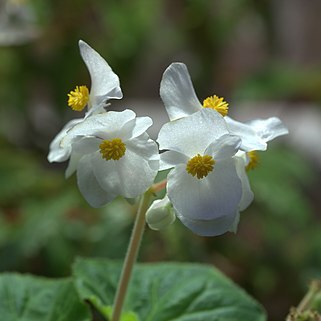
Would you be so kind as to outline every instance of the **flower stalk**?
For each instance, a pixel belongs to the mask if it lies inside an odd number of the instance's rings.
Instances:
[[[145,214],[150,204],[153,193],[151,189],[142,195],[132,233],[131,237],[124,262],[123,268],[121,274],[120,279],[116,293],[113,310],[111,321],[119,321],[121,314],[123,305],[127,291],[128,286],[131,276],[134,265],[136,261],[139,249],[144,231],[145,227]]]

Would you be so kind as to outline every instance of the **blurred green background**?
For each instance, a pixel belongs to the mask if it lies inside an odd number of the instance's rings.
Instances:
[[[230,0],[207,1],[203,0],[176,1],[146,0],[88,1],[1,0],[0,6],[0,271],[19,271],[54,277],[68,275],[75,256],[98,256],[123,259],[136,209],[120,199],[101,209],[92,209],[85,202],[78,191],[75,178],[64,180],[64,164],[48,164],[46,158],[50,142],[67,120],[76,117],[67,107],[67,93],[77,85],[90,85],[89,75],[80,57],[77,43],[79,39],[85,40],[106,59],[119,76],[125,99],[111,104],[117,109],[131,108],[141,115],[153,116],[155,125],[150,134],[156,139],[158,129],[167,119],[158,94],[161,75],[170,62],[179,61],[187,64],[200,100],[214,93],[225,98],[230,104],[231,116],[241,120],[278,115],[290,129],[290,135],[271,143],[268,151],[260,154],[260,166],[249,174],[255,197],[253,204],[242,214],[238,233],[214,238],[204,238],[194,235],[178,222],[161,232],[146,230],[139,261],[184,261],[201,262],[217,266],[262,303],[267,310],[271,321],[284,319],[291,305],[296,305],[305,292],[310,280],[321,276],[321,203],[320,199],[321,137],[321,56],[320,19],[321,3],[316,0],[274,0],[270,1]]]

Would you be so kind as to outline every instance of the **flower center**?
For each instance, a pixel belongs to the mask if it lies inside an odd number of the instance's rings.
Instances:
[[[102,153],[102,158],[109,160],[113,159],[114,160],[118,160],[124,156],[126,150],[126,146],[119,137],[111,140],[103,140],[103,142],[99,145],[100,151],[101,155]]]
[[[213,170],[215,162],[213,158],[211,156],[207,155],[202,156],[199,154],[196,155],[187,162],[186,169],[186,171],[193,176],[197,176],[198,179],[205,177]]]
[[[249,160],[249,163],[247,164],[246,169],[247,171],[255,169],[258,166],[259,162],[259,158],[257,153],[258,152],[254,150],[254,151],[247,152],[246,154]]]
[[[87,87],[85,86],[76,86],[75,90],[70,92],[68,95],[68,106],[70,106],[73,110],[78,111],[82,111],[87,104],[89,99],[89,91]]]
[[[222,116],[226,116],[228,113],[228,103],[224,101],[224,99],[222,96],[221,98],[215,95],[213,96],[207,97],[203,102],[203,107],[206,108],[210,108],[215,110],[221,114]]]

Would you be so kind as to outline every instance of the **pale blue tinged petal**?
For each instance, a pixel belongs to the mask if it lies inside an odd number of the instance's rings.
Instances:
[[[90,74],[91,80],[90,101],[89,103],[91,108],[99,107],[102,103],[109,99],[121,99],[123,95],[122,94],[121,90],[118,76],[113,72],[111,68],[105,60],[93,49],[86,43],[80,39],[79,44],[80,51],[82,58],[86,65]]]
[[[227,129],[226,124],[223,117],[215,111],[210,109],[202,109],[202,110],[190,116],[165,124],[161,129],[157,140],[161,149],[173,150],[184,154],[190,157],[192,157],[199,153],[203,154],[206,148],[216,139],[224,135],[229,133]]]
[[[224,118],[226,122],[228,129],[232,135],[238,136],[241,138],[242,142],[240,148],[245,151],[260,150],[266,150],[267,146],[266,142],[261,139],[257,134],[255,130],[250,126],[246,124],[236,121],[231,118],[227,116]]]
[[[78,163],[77,172],[77,180],[79,189],[83,196],[89,204],[93,207],[100,207],[104,205],[114,199],[116,195],[112,189],[107,191],[102,188],[99,184],[95,176],[93,171],[92,162],[93,154],[90,155],[86,155],[82,157]]]
[[[213,157],[215,161],[223,160],[224,159],[233,157],[236,153],[241,144],[241,139],[237,136],[227,135],[225,135],[212,142],[206,150],[204,154],[209,155]]]
[[[242,185],[242,196],[239,205],[239,210],[242,211],[246,209],[252,202],[254,198],[254,195],[251,189],[249,180],[246,171],[245,167],[246,165],[245,161],[243,157],[235,157],[235,160],[237,173],[241,181]]]
[[[240,201],[242,192],[241,187],[241,182],[236,172],[234,159],[227,160],[215,163],[214,170],[201,180],[194,177],[186,172],[186,166],[182,165],[178,165],[169,173],[167,187],[168,196],[177,212],[186,217],[193,220],[210,220],[224,216],[235,215]]]
[[[177,218],[187,227],[196,234],[203,236],[216,236],[221,235],[229,231],[234,227],[234,223],[238,214],[236,212],[235,215],[222,216],[211,220],[199,220],[195,219],[195,220],[188,218],[178,213],[176,213]]]
[[[63,128],[56,136],[53,140],[50,145],[50,150],[48,156],[48,161],[51,162],[62,162],[68,159],[70,155],[71,151],[71,146],[70,144],[73,137],[73,136],[68,133],[70,130],[72,128],[77,124],[83,121],[83,119],[76,119],[69,121]]]
[[[167,151],[161,154],[160,155],[160,170],[164,170],[172,168],[179,164],[185,164],[185,167],[189,159],[186,155],[175,151]]]
[[[160,86],[160,95],[163,101],[168,114],[170,120],[173,120],[188,116],[196,112],[202,108],[202,106],[199,101],[195,93],[188,70],[185,64],[181,63],[172,63],[164,72]]]
[[[288,129],[285,127],[280,119],[276,117],[270,117],[272,118],[264,119],[259,119],[251,121],[247,123],[257,134],[264,142],[266,142],[270,141],[279,136],[285,135],[288,134]]]
[[[231,225],[230,229],[228,230],[231,232],[236,233],[238,229],[238,225],[240,220],[240,213],[241,212],[237,211],[236,215],[232,224]]]

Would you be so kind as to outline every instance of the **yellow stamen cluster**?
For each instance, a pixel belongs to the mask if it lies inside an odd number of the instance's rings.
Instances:
[[[215,110],[221,114],[222,116],[226,116],[228,113],[228,103],[224,101],[224,99],[222,96],[221,98],[215,95],[213,96],[207,97],[203,102],[203,107],[206,108],[210,108]]]
[[[124,156],[126,150],[126,146],[119,137],[114,139],[110,140],[103,140],[103,142],[99,145],[100,151],[100,152],[105,160],[109,160],[113,159],[114,160],[118,160]]]
[[[254,151],[247,152],[246,154],[249,160],[249,162],[246,168],[247,171],[255,169],[258,166],[259,162],[259,158],[257,153],[254,149]]]
[[[187,172],[193,176],[197,176],[198,179],[205,177],[213,170],[215,162],[213,158],[211,156],[207,155],[202,156],[198,153],[197,155],[190,159],[187,164],[186,169]]]
[[[68,106],[70,106],[73,110],[77,111],[81,111],[84,109],[88,102],[89,98],[89,91],[87,87],[85,86],[76,86],[75,90],[70,92],[68,95]]]

